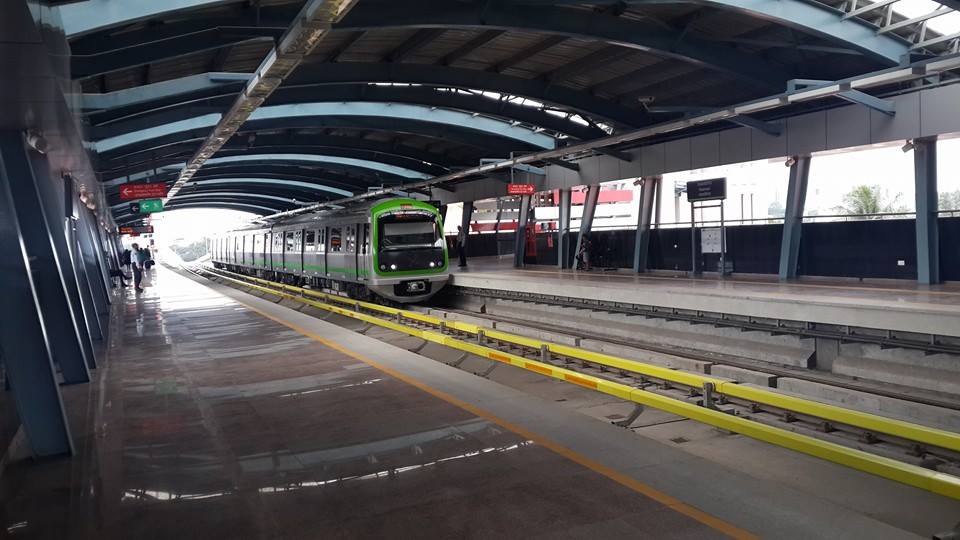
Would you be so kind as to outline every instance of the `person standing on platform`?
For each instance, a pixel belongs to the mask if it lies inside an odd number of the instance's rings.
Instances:
[[[131,259],[131,264],[134,276],[135,289],[136,293],[142,293],[143,291],[141,284],[143,276],[143,269],[144,255],[137,243],[132,244]]]
[[[591,270],[591,262],[590,257],[592,248],[592,244],[589,233],[583,235],[581,242],[579,253],[576,255],[577,265],[577,270],[583,270],[587,271]]]
[[[462,227],[458,225],[457,245],[459,257],[459,267],[463,268],[467,266],[466,257],[467,233]]]

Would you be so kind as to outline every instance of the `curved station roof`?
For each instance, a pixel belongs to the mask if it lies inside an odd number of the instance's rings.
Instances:
[[[165,181],[173,186],[169,209],[203,206],[240,209],[266,215],[447,175],[491,161],[570,146],[785,92],[790,86],[837,81],[955,52],[959,35],[931,30],[930,21],[955,15],[959,0],[943,0],[936,11],[909,16],[897,11],[898,1],[716,0],[359,0],[352,1],[254,0],[169,0],[161,2],[91,0],[60,7],[71,47],[72,74],[82,89],[82,111],[98,177],[104,184],[118,224],[138,219],[119,198],[119,186],[132,181]],[[732,122],[765,128],[763,113],[697,129],[721,129]],[[599,147],[596,151],[615,156],[635,142]],[[779,109],[767,115],[784,115],[797,108],[830,105],[822,101]],[[309,13],[331,7],[336,13],[320,24]],[[268,70],[287,62],[281,76]],[[559,162],[547,157],[537,165]]]

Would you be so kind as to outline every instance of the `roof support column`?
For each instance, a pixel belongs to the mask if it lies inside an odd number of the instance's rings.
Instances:
[[[635,272],[640,273],[646,272],[648,268],[648,257],[651,226],[655,210],[655,202],[658,197],[662,175],[643,177],[642,179],[637,231],[635,240],[634,259],[633,268]]]
[[[103,340],[104,334],[98,313],[90,277],[88,273],[88,267],[83,255],[79,239],[78,220],[70,219],[67,222],[67,243],[76,273],[80,298],[90,336],[94,340]]]
[[[24,141],[18,132],[2,132],[0,136],[0,252],[5,253],[0,259],[0,280],[3,284],[5,309],[16,316],[6,316],[0,327],[0,358],[7,373],[19,417],[35,455],[45,456],[72,454],[73,446],[52,358],[48,333],[41,315],[41,305],[34,280],[35,263],[28,251],[28,241],[20,223],[21,213],[11,189],[19,169],[7,161],[22,159]]]
[[[79,208],[80,219],[75,224],[76,235],[80,246],[80,258],[85,267],[86,276],[96,310],[97,316],[106,316],[109,312],[109,292],[100,265],[97,249],[89,223],[90,219],[90,211],[85,208]]]
[[[558,261],[557,266],[561,269],[569,268],[571,259],[570,250],[569,239],[571,215],[571,190],[568,188],[563,188],[559,190],[559,216],[557,250]]]
[[[937,141],[935,137],[914,140],[915,189],[916,205],[917,280],[922,284],[935,284],[940,282],[938,220],[937,153]]]
[[[792,157],[793,163],[790,167],[786,208],[782,236],[779,272],[779,280],[796,279],[797,273],[803,216],[810,168],[811,156],[805,155]]]
[[[75,318],[75,310],[67,293],[66,278],[60,259],[63,255],[56,251],[53,238],[61,224],[51,223],[51,214],[44,206],[44,201],[40,193],[41,187],[52,187],[50,179],[35,175],[31,163],[31,152],[26,149],[21,134],[15,133],[3,133],[1,143],[4,147],[4,161],[11,193],[18,211],[17,218],[20,226],[26,252],[32,258],[33,278],[43,324],[50,337],[49,347],[54,364],[59,366],[65,382],[71,384],[88,382],[90,378],[87,368],[86,354],[81,341],[81,328]],[[34,162],[44,161],[40,154],[34,154]]]
[[[591,184],[588,188],[585,199],[583,211],[581,219],[580,229],[574,253],[575,254],[579,253],[584,237],[590,233],[592,229],[592,223],[594,218],[595,212],[599,197],[600,188],[600,184]],[[594,254],[591,254],[591,264],[596,261]]]
[[[526,240],[526,231],[528,224],[530,212],[531,196],[527,195],[523,195],[520,199],[520,206],[515,238],[514,263],[514,268],[520,268],[524,267]]]
[[[464,243],[461,247],[458,243],[458,255],[460,255],[461,264],[465,264],[467,254],[469,254],[468,246],[470,233],[470,225],[475,205],[473,201],[463,203],[461,222],[461,228],[464,234]],[[461,256],[459,252],[461,250],[464,252]]]

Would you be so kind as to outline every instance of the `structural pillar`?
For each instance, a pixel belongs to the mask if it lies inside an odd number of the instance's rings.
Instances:
[[[15,162],[23,151],[23,140],[20,132],[0,132],[0,254],[0,281],[3,285],[4,308],[7,314],[0,325],[0,360],[4,364],[19,417],[34,454],[40,456],[72,454],[73,446],[52,358],[48,333],[44,326],[34,276],[39,269],[32,267],[35,263],[27,249],[28,238],[24,236],[19,221],[19,210],[11,189],[17,167],[8,167],[9,157]]]
[[[584,236],[591,233],[592,225],[599,196],[600,188],[600,184],[594,184],[589,186],[586,194],[579,232],[575,249],[574,254],[579,253]],[[596,261],[595,256],[591,255],[591,265]]]
[[[531,196],[527,195],[521,196],[518,220],[515,239],[514,264],[515,269],[524,267],[526,240],[526,229],[528,225]]]
[[[648,268],[648,255],[651,230],[659,186],[662,176],[649,176],[642,179],[637,231],[635,240],[634,259],[633,267],[634,271],[639,273],[646,272]]]
[[[54,363],[60,367],[65,382],[70,384],[90,381],[85,352],[81,344],[80,328],[74,317],[74,309],[66,292],[66,281],[60,260],[62,255],[56,252],[52,236],[57,233],[49,227],[49,220],[40,196],[39,183],[50,182],[49,178],[35,177],[23,138],[18,132],[7,132],[2,134],[0,145],[4,150],[4,160],[10,191],[17,209],[17,217],[24,242],[24,248],[32,262],[33,276],[43,324],[50,337],[49,347]]]
[[[78,237],[79,233],[77,229],[78,221],[73,219],[68,219],[66,232],[68,249],[74,264],[81,302],[91,339],[100,340],[104,339],[104,334],[98,313],[93,291],[88,274],[88,266],[84,260]]]
[[[940,282],[939,242],[938,229],[938,202],[936,137],[914,140],[916,215],[917,281],[922,284],[935,284]]]
[[[470,225],[474,208],[474,202],[470,201],[468,202],[463,202],[462,209],[461,223],[460,227],[465,233],[464,245],[462,247],[458,245],[458,250],[463,249],[466,254],[469,254],[469,241]]]
[[[108,292],[100,270],[96,252],[97,248],[93,240],[86,217],[90,212],[87,208],[79,208],[80,219],[74,222],[76,237],[79,243],[80,262],[84,267],[87,282],[98,316],[105,316],[109,313]]]
[[[563,269],[570,268],[570,262],[571,258],[569,240],[571,216],[571,191],[569,188],[559,189],[559,213],[558,236],[557,248],[558,260],[558,268]]]
[[[782,236],[779,272],[779,280],[795,279],[797,275],[803,216],[810,168],[811,156],[793,156],[794,163],[790,166],[787,199]]]

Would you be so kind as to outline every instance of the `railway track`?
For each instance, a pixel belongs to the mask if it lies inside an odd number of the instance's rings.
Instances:
[[[960,434],[786,395],[761,388],[696,373],[682,371],[508,333],[470,323],[449,320],[409,310],[385,306],[219,270],[204,268],[190,271],[215,281],[300,302],[332,313],[422,339],[424,344],[434,343],[463,352],[451,365],[459,366],[471,355],[493,361],[485,375],[503,363],[619,398],[636,406],[634,414],[624,423],[628,424],[647,406],[730,431],[960,500]]]
[[[628,341],[610,335],[576,332],[576,337],[599,340],[607,343],[626,346],[653,353],[666,354],[703,362],[715,363],[750,370],[759,371],[780,377],[787,377],[890,398],[947,409],[960,411],[960,401],[940,398],[929,393],[905,392],[884,383],[870,383],[817,373],[809,369],[777,365],[725,354],[714,353],[706,354],[700,350],[659,345],[640,341]],[[446,312],[466,315],[471,317],[506,322],[555,333],[570,334],[570,330],[559,326],[517,317],[510,317],[499,314],[495,316],[454,308],[441,308]]]

